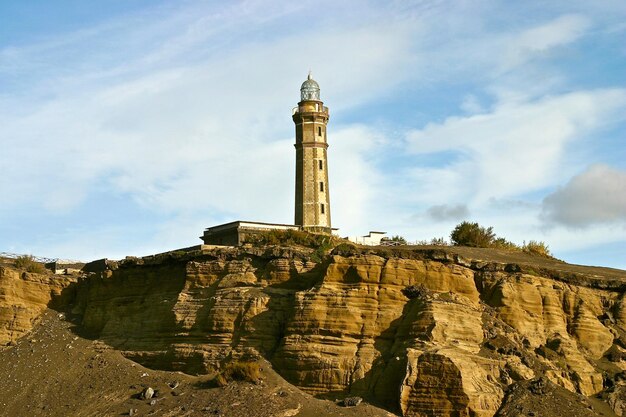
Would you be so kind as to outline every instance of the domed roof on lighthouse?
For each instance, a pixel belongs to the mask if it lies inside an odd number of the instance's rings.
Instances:
[[[310,71],[307,78],[303,83],[301,87],[301,101],[311,100],[315,100],[320,101],[320,89],[319,85],[312,77]]]

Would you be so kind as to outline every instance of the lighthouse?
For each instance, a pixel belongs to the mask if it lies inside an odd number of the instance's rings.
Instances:
[[[327,125],[329,118],[329,111],[320,99],[320,86],[309,73],[300,90],[301,95],[299,105],[292,110],[292,118],[295,124],[296,171],[295,184],[295,224],[308,231],[322,233],[331,233],[330,197],[329,192],[327,151],[328,147],[327,136]]]
[[[295,224],[281,224],[239,220],[207,228],[201,237],[205,245],[238,246],[255,241],[259,235],[272,230],[287,231],[292,230],[296,231],[303,230],[315,233],[330,234],[337,229],[332,228],[331,223],[327,152],[327,125],[329,118],[329,111],[320,99],[320,86],[309,73],[300,90],[300,101],[291,113],[295,126],[296,172],[295,179]]]

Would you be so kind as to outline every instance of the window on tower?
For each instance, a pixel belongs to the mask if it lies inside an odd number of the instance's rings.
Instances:
[[[321,214],[325,214],[325,207],[323,203],[321,205]]]
[[[322,182],[319,183],[320,187],[320,192],[323,192],[324,190],[324,183]]]
[[[323,168],[323,162],[321,159],[319,160],[318,161],[319,170],[322,170]]]
[[[318,136],[322,136],[322,131],[321,127],[318,127]]]

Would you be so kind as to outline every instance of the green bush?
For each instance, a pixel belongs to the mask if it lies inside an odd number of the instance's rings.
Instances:
[[[45,273],[46,271],[44,265],[36,261],[32,255],[24,255],[18,256],[15,260],[15,266],[19,269],[25,270],[32,273]]]
[[[509,241],[504,238],[499,237],[499,238],[494,239],[491,246],[495,248],[501,249],[512,250],[522,250],[519,246],[514,243]]]
[[[508,250],[511,251],[520,251],[545,257],[553,258],[549,248],[544,242],[531,240],[527,243],[525,242],[520,246],[501,237],[496,237],[492,227],[485,228],[476,223],[471,223],[464,221],[455,227],[451,234],[452,244],[460,246],[482,247],[486,248],[488,247]]]
[[[452,244],[459,246],[482,247],[490,247],[495,239],[495,234],[492,227],[485,228],[476,223],[472,223],[465,221],[455,227],[450,236]]]
[[[548,245],[541,241],[530,240],[527,244],[525,241],[521,249],[525,252],[545,257],[553,257],[549,249]]]
[[[403,245],[406,245],[407,243],[406,239],[402,236],[398,235],[395,235],[390,238],[390,241],[395,242],[397,242]]]

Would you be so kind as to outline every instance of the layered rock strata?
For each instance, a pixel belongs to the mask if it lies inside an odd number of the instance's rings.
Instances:
[[[43,311],[49,306],[61,306],[66,304],[74,298],[70,285],[77,283],[77,277],[46,274],[39,274],[26,272],[3,266],[0,266],[0,346],[11,344],[29,332],[37,321]]]
[[[224,362],[242,356],[264,356],[289,381],[311,393],[322,396],[354,394],[406,416],[493,416],[500,407],[508,385],[540,375],[571,391],[590,396],[603,390],[607,374],[626,370],[626,366],[619,353],[623,351],[626,322],[626,304],[619,276],[606,285],[597,276],[576,278],[576,274],[538,272],[510,264],[466,259],[437,251],[355,252],[336,251],[318,263],[312,262],[311,251],[280,248],[234,248],[122,261],[119,268],[92,275],[77,286],[73,312],[81,316],[83,330],[122,351],[125,355],[150,367],[202,374],[218,369]]]

